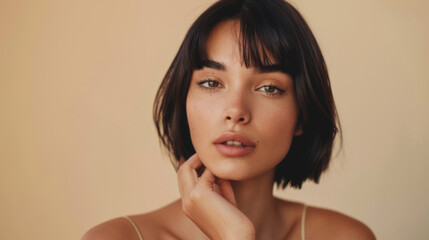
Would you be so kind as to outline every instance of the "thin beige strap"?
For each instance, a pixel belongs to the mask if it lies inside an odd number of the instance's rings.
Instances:
[[[305,220],[306,216],[307,206],[308,205],[304,204],[301,220],[301,240],[305,240]]]
[[[139,230],[139,229],[132,219],[128,216],[124,216],[124,218],[126,218],[133,226],[136,231],[139,238],[139,240],[143,240],[143,238]]]

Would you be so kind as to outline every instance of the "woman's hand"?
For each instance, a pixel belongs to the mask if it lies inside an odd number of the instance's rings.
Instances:
[[[198,156],[195,154],[185,162],[182,163],[177,172],[178,178],[179,188],[182,200],[182,207],[184,214],[188,217],[211,239],[255,239],[255,233],[254,227],[250,219],[238,209],[233,190],[229,181],[217,178],[207,167],[199,178],[197,170],[202,167],[202,163]]]

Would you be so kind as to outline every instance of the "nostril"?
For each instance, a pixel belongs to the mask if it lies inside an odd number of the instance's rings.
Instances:
[[[244,121],[244,118],[242,116],[239,120],[240,122]]]
[[[227,120],[231,120],[231,117],[229,116],[227,116]]]

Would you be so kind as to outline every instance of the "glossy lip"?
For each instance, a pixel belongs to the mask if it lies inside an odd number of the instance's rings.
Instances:
[[[253,152],[256,146],[255,144],[244,135],[240,133],[232,132],[226,132],[216,139],[213,143],[218,151],[222,154],[226,156],[234,157],[238,157],[247,155]],[[244,146],[230,146],[222,144],[223,143],[227,141],[237,141],[241,142]]]

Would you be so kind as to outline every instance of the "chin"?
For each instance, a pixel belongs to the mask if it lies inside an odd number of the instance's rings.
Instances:
[[[213,172],[213,174],[219,178],[227,180],[237,181],[241,181],[249,179],[253,177],[254,177],[251,173],[250,169],[248,169],[248,166],[241,166],[236,162],[227,162],[229,163],[224,162],[223,164],[219,164],[216,166],[210,167],[209,165],[209,169]]]

